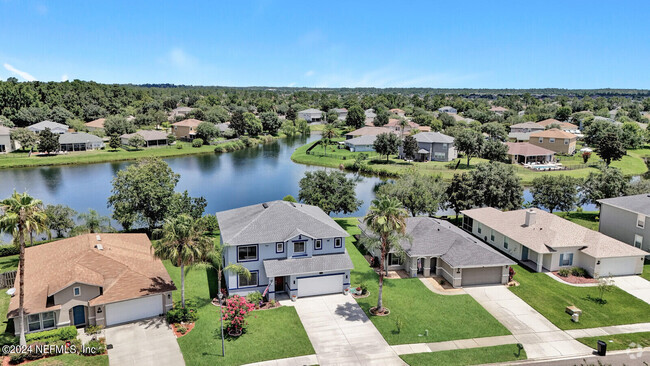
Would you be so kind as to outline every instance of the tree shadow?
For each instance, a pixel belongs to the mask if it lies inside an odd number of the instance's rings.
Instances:
[[[343,305],[338,305],[335,310],[335,314],[342,316],[348,321],[361,321],[366,322],[368,319],[364,312],[359,310],[356,304],[350,303],[346,303]]]
[[[592,295],[588,295],[584,298],[582,299],[589,301],[590,301],[602,306],[602,305],[606,305],[608,303],[606,299],[594,297],[590,296]]]

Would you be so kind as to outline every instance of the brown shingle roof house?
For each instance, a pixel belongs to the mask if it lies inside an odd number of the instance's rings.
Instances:
[[[172,124],[172,130],[175,136],[180,139],[193,139],[196,135],[196,130],[199,125],[202,121],[195,119],[186,119]]]
[[[25,332],[33,332],[71,325],[96,325],[109,326],[165,314],[173,305],[171,293],[176,288],[161,261],[153,256],[151,244],[146,234],[88,234],[27,248],[25,252]],[[8,318],[15,318],[15,332],[19,335],[19,276],[16,280],[16,293],[10,300]]]
[[[555,128],[552,129],[530,133],[529,143],[554,151],[557,153],[562,153],[570,155],[574,153],[576,148],[577,136],[568,132]]]
[[[559,126],[563,130],[576,130],[579,128],[577,125],[567,122],[562,122],[558,120],[552,118],[537,122],[538,125],[545,127],[549,126],[554,124]]]
[[[85,123],[86,128],[90,131],[103,130],[104,128],[105,118],[101,118]]]

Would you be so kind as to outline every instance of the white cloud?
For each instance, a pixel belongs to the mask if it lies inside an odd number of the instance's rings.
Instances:
[[[196,59],[187,53],[181,48],[174,48],[169,52],[168,57],[169,62],[173,65],[179,68],[186,68],[194,66],[196,63]]]
[[[19,76],[25,80],[28,81],[34,81],[38,80],[35,77],[28,73],[17,69],[11,65],[7,63],[4,63],[3,65],[5,69]]]
[[[314,75],[316,73],[312,70],[307,71],[304,75],[306,77],[310,77]]]
[[[61,81],[64,82],[69,80],[69,78],[67,74],[63,74],[61,77]]]

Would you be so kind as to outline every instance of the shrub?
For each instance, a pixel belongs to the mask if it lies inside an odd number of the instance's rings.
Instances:
[[[169,310],[166,315],[166,318],[169,323],[188,323],[195,322],[198,318],[198,314],[195,307],[192,302],[186,300],[186,305],[183,309],[180,302],[176,303],[173,309]]]
[[[105,353],[106,349],[105,343],[103,338],[98,339],[100,340],[91,340],[87,343],[86,343],[81,351],[81,354],[88,356],[99,355]]]
[[[42,351],[43,351],[44,347],[46,344],[45,342],[35,342],[29,344],[27,349],[27,353],[25,355],[25,359],[28,360],[36,360],[42,358],[43,358],[44,355]]]
[[[587,273],[586,270],[580,267],[572,267],[571,270],[571,274],[574,276],[581,277],[585,277]]]
[[[26,353],[13,353],[9,355],[10,357],[10,363],[13,364],[18,364],[22,363],[25,359],[26,357]]]
[[[396,329],[398,334],[402,332],[401,331],[403,326],[403,321],[401,317],[399,316],[397,316],[395,320]]]
[[[245,320],[246,315],[254,309],[254,305],[248,302],[245,298],[235,294],[234,296],[226,300],[226,307],[224,310],[223,320],[227,322],[227,327],[228,333],[242,333],[244,330],[247,324]]]
[[[563,269],[558,270],[558,275],[562,276],[563,277],[568,277],[571,272],[570,270],[566,268],[561,268]]]
[[[181,325],[178,325],[176,328],[178,332],[182,335],[186,334],[187,332],[187,328]]]
[[[88,334],[97,334],[101,332],[103,328],[103,326],[99,325],[90,325],[85,328],[85,332]]]
[[[176,147],[176,149],[183,149],[183,144],[177,144]]]
[[[28,342],[33,341],[46,341],[62,340],[64,341],[74,339],[77,337],[77,330],[75,326],[69,326],[65,327],[41,332],[26,334],[26,339]]]
[[[204,142],[203,139],[199,138],[192,140],[192,145],[195,149],[196,148],[203,146]]]
[[[359,286],[361,289],[361,294],[365,295],[368,291],[368,287],[367,284],[363,283]]]
[[[248,301],[254,304],[258,304],[262,302],[263,301],[263,297],[261,293],[258,290],[247,295],[246,298]]]
[[[271,307],[275,307],[276,305],[276,301],[273,299],[269,301],[269,303]]]
[[[241,136],[239,141],[241,141],[245,146],[249,146],[251,138],[247,136]]]

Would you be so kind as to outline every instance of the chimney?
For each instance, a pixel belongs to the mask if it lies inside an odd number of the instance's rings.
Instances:
[[[527,211],[526,209],[525,222],[524,226],[528,227],[533,225],[535,224],[536,214],[534,210],[532,209],[528,209]]]

